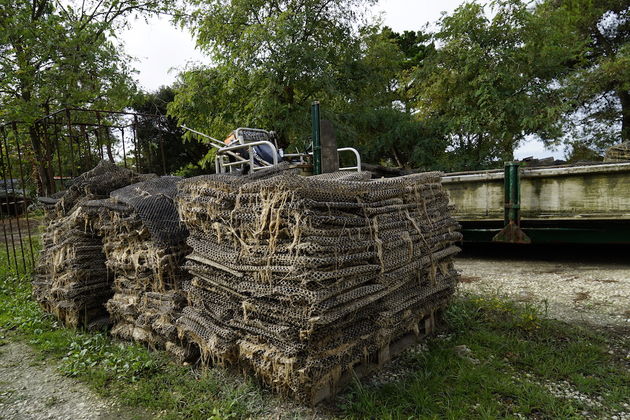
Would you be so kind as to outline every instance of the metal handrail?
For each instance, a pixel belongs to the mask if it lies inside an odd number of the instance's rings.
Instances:
[[[356,166],[339,168],[339,171],[349,171],[356,170],[357,172],[361,172],[361,158],[359,153],[355,148],[349,147],[344,147],[346,148],[341,148],[337,149],[338,154],[341,152],[345,152],[349,151],[353,152],[356,158]]]
[[[350,151],[353,152],[356,158],[356,166],[344,167],[339,168],[339,171],[351,171],[356,170],[357,172],[361,172],[361,158],[359,152],[354,148],[350,147],[341,148],[337,149],[338,154],[341,152],[346,152]],[[304,157],[309,156],[313,154],[313,152],[306,152],[304,153],[300,153],[284,154],[283,158],[300,158],[300,163],[304,163]]]

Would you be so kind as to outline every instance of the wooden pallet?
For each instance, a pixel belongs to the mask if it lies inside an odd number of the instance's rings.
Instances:
[[[434,332],[436,327],[436,322],[439,317],[438,311],[432,311],[423,317],[418,324],[417,332],[410,332],[382,347],[378,350],[368,355],[368,357],[357,360],[344,369],[340,368],[336,370],[334,374],[328,377],[313,387],[309,403],[313,406],[321,402],[333,397],[346,386],[355,379],[361,379],[383,368],[388,362],[408,348],[418,343]]]

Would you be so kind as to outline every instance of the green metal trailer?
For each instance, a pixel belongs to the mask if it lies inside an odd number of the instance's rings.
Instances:
[[[630,162],[529,168],[516,163],[508,163],[503,170],[450,173],[443,178],[443,184],[450,194],[451,202],[456,208],[455,214],[462,225],[465,242],[555,243],[630,244]]]

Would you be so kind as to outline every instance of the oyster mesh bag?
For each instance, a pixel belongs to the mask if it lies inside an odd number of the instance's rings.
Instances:
[[[190,233],[187,243],[193,249],[184,266],[192,278],[186,286],[187,304],[176,324],[179,336],[197,344],[205,361],[238,366],[254,374],[274,389],[307,402],[320,387],[354,364],[403,335],[418,331],[418,324],[427,314],[444,306],[454,290],[457,275],[451,260],[460,250],[454,244],[461,239],[458,223],[452,218],[447,195],[441,185],[439,173],[424,173],[395,178],[371,180],[368,174],[337,173],[306,178],[291,174],[260,171],[253,177],[238,177],[220,174],[193,178],[180,182],[176,201],[180,216]]]
[[[104,304],[112,295],[112,274],[107,268],[102,248],[102,238],[99,231],[98,222],[100,213],[98,203],[99,199],[107,198],[112,190],[153,177],[149,175],[142,175],[102,160],[95,168],[76,177],[67,190],[41,200],[45,204],[46,224],[42,237],[42,248],[33,279],[33,295],[44,309],[56,315],[65,325],[73,327],[100,327],[108,324],[108,316]]]

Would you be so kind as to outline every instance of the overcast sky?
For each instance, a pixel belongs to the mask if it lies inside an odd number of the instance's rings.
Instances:
[[[187,63],[207,63],[208,59],[195,48],[194,40],[188,32],[172,26],[167,18],[151,18],[146,24],[144,20],[137,20],[131,24],[131,28],[122,34],[127,53],[136,59],[134,66],[139,72],[137,76],[141,86],[146,90],[150,91],[155,90],[161,86],[173,83],[179,70],[185,67]],[[463,0],[381,0],[375,9],[375,13],[382,13],[383,23],[396,31],[417,30],[421,28],[427,23],[432,23],[438,20],[443,12],[451,13]],[[540,143],[533,141],[525,144],[516,151],[515,157],[519,159],[528,156],[543,157],[553,155],[558,158],[563,156],[563,153],[545,151]]]

